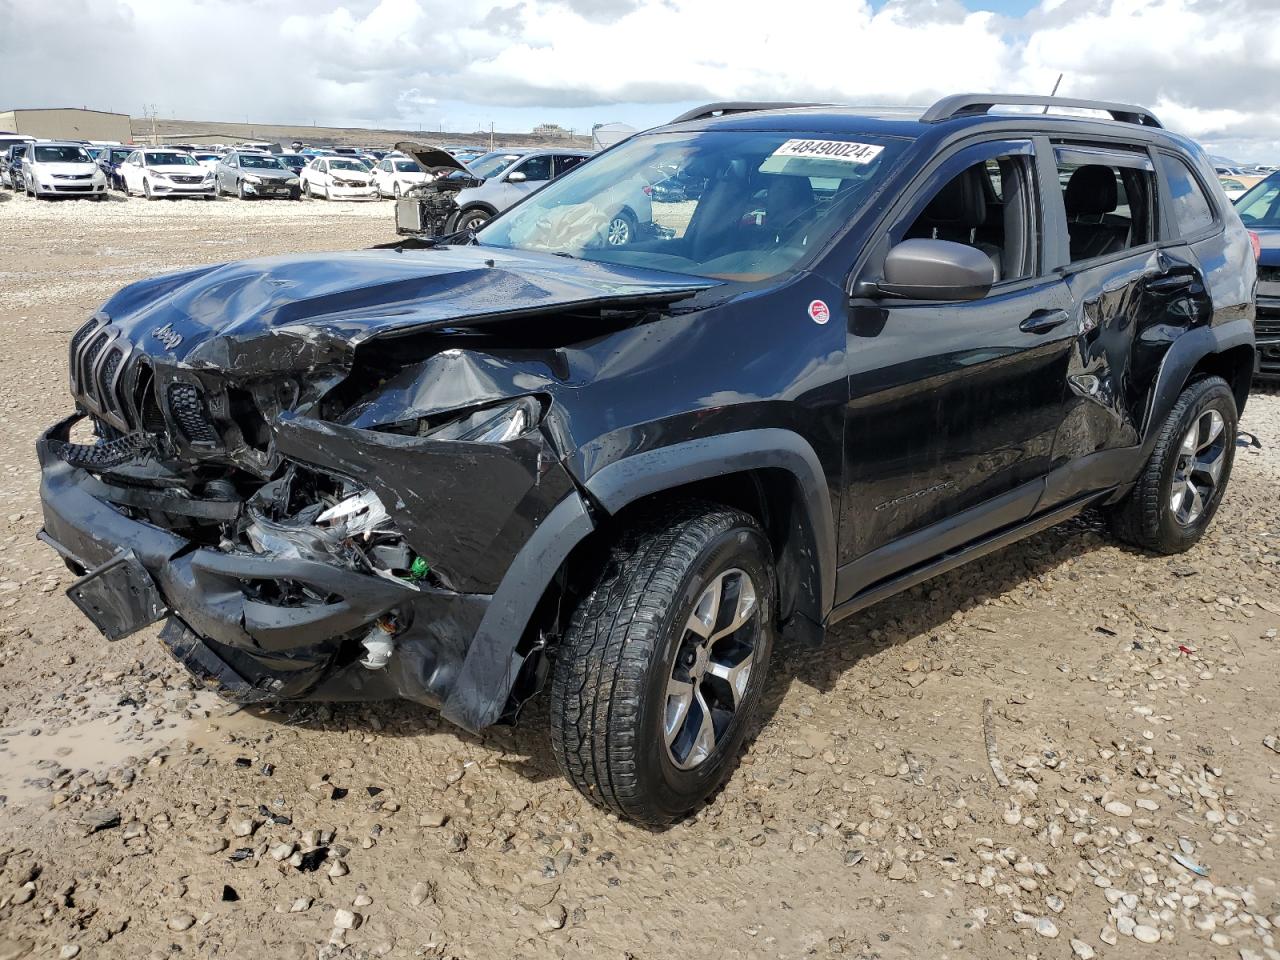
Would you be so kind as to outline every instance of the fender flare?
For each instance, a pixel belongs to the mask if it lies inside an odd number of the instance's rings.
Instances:
[[[1205,357],[1245,345],[1254,348],[1255,342],[1253,323],[1246,316],[1220,325],[1200,327],[1186,332],[1172,343],[1161,362],[1142,426],[1142,447],[1145,458],[1155,446],[1158,428],[1174,405],[1192,371]]]
[[[729,474],[758,469],[781,469],[797,480],[817,556],[821,610],[824,616],[834,605],[836,561],[835,523],[826,475],[812,446],[796,432],[780,428],[762,428],[717,435],[656,448],[608,464],[586,481],[586,490],[611,514],[641,498],[676,487]]]
[[[799,485],[817,553],[823,615],[832,607],[835,585],[835,528],[827,482],[815,451],[803,438],[789,430],[770,428],[726,434],[657,448],[613,462],[594,474],[584,485],[588,494],[610,514],[645,496],[701,480],[752,469],[781,469],[792,475]],[[494,723],[501,717],[524,660],[516,651],[523,633],[551,581],[573,549],[596,529],[584,497],[575,491],[558,503],[518,553],[492,597],[441,712],[444,718],[474,733]]]

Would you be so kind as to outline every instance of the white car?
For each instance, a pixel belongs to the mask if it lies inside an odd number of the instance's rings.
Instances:
[[[92,197],[100,201],[106,196],[107,182],[105,175],[84,146],[77,142],[36,142],[28,146],[22,160],[22,181],[27,195],[37,197],[72,196]]]
[[[1220,177],[1220,182],[1228,199],[1233,202],[1238,199],[1246,193],[1248,189],[1244,183],[1234,178],[1228,177]]]
[[[375,165],[373,171],[373,182],[380,196],[392,196],[399,199],[408,188],[414,185],[430,182],[434,177],[422,168],[413,158],[400,155],[393,155],[385,158]]]
[[[210,171],[215,171],[222,154],[218,152],[209,152],[199,151],[191,154],[200,166]]]
[[[126,195],[140,194],[151,200],[167,196],[199,196],[212,200],[216,192],[214,172],[202,166],[189,152],[162,148],[142,148],[134,151],[119,168]]]
[[[316,157],[300,173],[301,188],[304,196],[310,198],[322,197],[327,200],[349,198],[377,199],[379,195],[377,187],[372,183],[372,175],[365,165],[353,157],[335,156]]]

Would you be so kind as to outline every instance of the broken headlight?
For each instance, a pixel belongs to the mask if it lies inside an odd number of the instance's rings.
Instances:
[[[485,443],[505,443],[533,430],[541,420],[542,406],[535,397],[523,397],[500,405],[460,411],[452,411],[442,417],[424,418],[387,424],[377,428],[383,431],[440,440]]]

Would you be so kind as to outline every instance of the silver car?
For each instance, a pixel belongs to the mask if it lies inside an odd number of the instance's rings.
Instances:
[[[435,174],[435,180],[404,191],[406,199],[397,203],[397,227],[399,232],[437,235],[477,229],[488,220],[555,178],[589,159],[592,154],[588,151],[564,149],[516,149],[490,152],[465,164],[442,149],[411,142],[400,142],[395,149],[415,158],[423,169]]]
[[[258,198],[301,199],[301,190],[298,176],[270,154],[253,151],[233,150],[224,155],[215,168],[216,181],[218,194],[233,194],[243,200]]]

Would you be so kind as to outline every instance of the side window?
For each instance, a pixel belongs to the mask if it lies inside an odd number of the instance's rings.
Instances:
[[[938,190],[902,238],[942,239],[975,247],[988,256],[996,267],[996,283],[1034,277],[1038,269],[1036,212],[1032,158],[1024,155],[996,156],[967,168]]]
[[[569,155],[567,156],[557,156],[555,166],[555,176],[559,176],[572,169],[586,160],[586,157]]]
[[[1185,162],[1179,158],[1161,153],[1159,157],[1160,168],[1168,187],[1172,211],[1180,236],[1191,237],[1202,233],[1214,224],[1215,218],[1214,211],[1196,178]]]
[[[526,181],[531,182],[547,181],[551,179],[551,155],[542,155],[527,159],[515,168],[525,175]]]
[[[1074,162],[1060,158],[1058,164],[1059,181],[1062,187],[1072,263],[1113,255],[1151,243],[1154,239],[1154,179],[1151,171],[1122,165],[1113,165],[1100,161]]]

